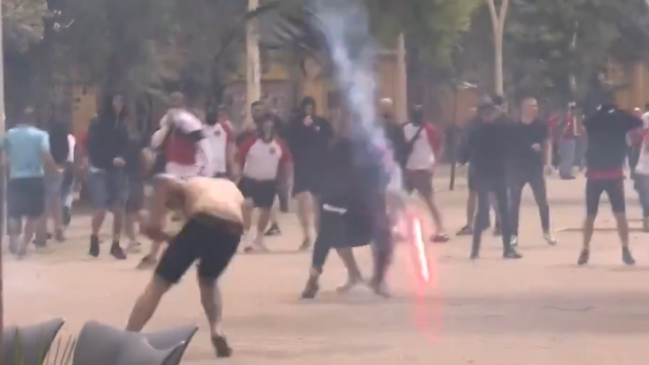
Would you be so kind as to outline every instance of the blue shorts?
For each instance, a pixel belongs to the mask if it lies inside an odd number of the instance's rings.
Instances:
[[[115,170],[107,171],[90,171],[86,180],[93,204],[94,210],[110,210],[124,205],[127,196],[126,181],[122,172]]]

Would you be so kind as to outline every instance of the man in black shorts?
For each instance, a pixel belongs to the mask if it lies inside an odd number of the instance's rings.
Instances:
[[[329,122],[323,118],[316,115],[316,104],[314,98],[306,97],[302,100],[300,111],[286,128],[286,139],[292,155],[295,159],[295,173],[293,189],[293,195],[297,201],[297,212],[303,232],[302,249],[308,249],[311,245],[311,216],[317,222],[317,216],[318,212],[316,199],[318,194],[320,175],[319,171],[326,156],[324,152],[333,134],[332,128]]]
[[[353,137],[343,130],[326,151],[328,158],[322,167],[324,180],[320,192],[320,225],[314,247],[309,278],[302,294],[303,299],[313,299],[319,290],[319,280],[330,249],[335,248],[346,268],[348,276],[347,282],[337,290],[345,293],[364,280],[353,256],[352,248],[372,244],[375,259],[374,272],[369,283],[370,288],[378,295],[389,296],[385,286],[384,277],[392,257],[392,225],[387,213],[386,200],[388,177],[383,161],[383,155],[364,138]]]
[[[244,199],[234,183],[226,179],[219,179],[204,177],[196,177],[186,181],[166,175],[158,175],[155,180],[151,218],[144,231],[152,240],[166,240],[169,244],[156,268],[153,277],[137,301],[129,318],[126,330],[140,332],[154,313],[163,295],[181,279],[194,262],[198,261],[198,281],[200,292],[200,299],[209,324],[211,340],[218,357],[229,357],[232,352],[221,329],[222,301],[217,282],[236,252],[243,232],[243,210]],[[187,220],[179,233],[172,237],[163,232],[161,222],[165,217],[166,206],[180,211]]]
[[[590,244],[593,233],[595,220],[598,212],[600,196],[606,191],[616,220],[618,233],[622,244],[622,260],[627,265],[634,265],[635,261],[629,248],[629,239],[628,224],[625,212],[624,178],[623,169],[626,156],[627,146],[626,137],[628,132],[642,125],[642,121],[630,113],[620,109],[614,104],[610,103],[601,105],[595,113],[585,119],[583,123],[587,133],[588,143],[588,149],[586,153],[587,180],[586,185],[586,217],[584,223],[583,248],[578,260],[578,265],[584,265],[588,263],[590,256]]]
[[[271,210],[280,184],[288,185],[289,178],[292,174],[292,157],[285,145],[276,136],[274,128],[274,118],[270,113],[263,117],[256,134],[243,141],[238,152],[238,158],[242,171],[242,177],[239,183],[239,187],[247,202],[244,212],[244,226],[246,233],[244,240],[246,253],[256,248],[263,252],[267,250],[264,243],[265,230],[270,220]],[[249,230],[252,224],[252,212],[254,208],[258,208],[260,212],[257,224],[257,232],[253,241],[249,235]]]
[[[46,169],[51,171],[56,167],[50,152],[49,137],[47,133],[35,127],[35,115],[33,107],[26,107],[21,120],[15,127],[8,130],[3,141],[2,145],[9,168],[9,178],[7,189],[8,234],[10,239],[10,251],[20,257],[24,256],[37,228],[38,219],[43,215],[45,208],[45,185],[44,177]],[[22,243],[19,239],[22,230],[23,232]],[[21,222],[26,219],[24,227]]]

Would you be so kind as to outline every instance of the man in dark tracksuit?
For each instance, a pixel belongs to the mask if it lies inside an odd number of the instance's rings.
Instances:
[[[507,259],[518,259],[522,257],[511,245],[511,236],[507,184],[506,178],[511,128],[511,124],[495,120],[496,108],[490,99],[485,99],[477,109],[483,119],[483,123],[476,124],[467,137],[467,148],[466,153],[461,163],[469,162],[474,170],[475,187],[478,197],[478,204],[473,235],[472,249],[470,258],[475,260],[479,257],[482,232],[486,230],[489,211],[489,194],[494,193],[501,219],[503,247],[503,257]]]

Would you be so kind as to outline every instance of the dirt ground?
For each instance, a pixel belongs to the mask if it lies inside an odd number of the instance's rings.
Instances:
[[[406,364],[557,365],[581,364],[600,365],[640,365],[649,353],[649,251],[646,234],[632,233],[632,242],[638,265],[630,269],[621,266],[618,240],[614,232],[604,229],[595,236],[590,267],[575,267],[581,237],[576,230],[582,217],[583,180],[573,182],[551,181],[549,185],[553,220],[558,229],[568,229],[558,235],[560,245],[550,248],[541,240],[536,208],[528,196],[522,213],[521,250],[526,258],[516,262],[505,262],[501,259],[498,239],[487,235],[483,258],[475,263],[468,261],[469,238],[461,237],[444,246],[429,246],[429,255],[438,283],[430,286],[423,300],[418,298],[407,248],[400,247],[390,278],[393,299],[378,299],[362,288],[345,296],[335,293],[335,287],[345,279],[336,256],[332,255],[322,283],[323,291],[316,300],[307,302],[298,299],[307,274],[310,255],[295,252],[300,240],[296,220],[291,214],[282,217],[283,236],[268,241],[275,252],[267,255],[238,255],[221,283],[225,297],[225,327],[235,352],[233,358],[219,361],[224,364],[329,364],[350,365],[365,364],[388,365]],[[77,216],[69,233],[69,242],[19,262],[7,257],[5,265],[5,322],[26,324],[61,316],[67,319],[63,334],[77,333],[84,322],[92,319],[123,328],[135,299],[152,273],[134,270],[139,254],[124,262],[114,262],[108,256],[106,243],[100,259],[92,260],[85,256],[89,219]],[[152,330],[195,323],[202,327],[186,353],[184,364],[212,364],[215,359],[209,343],[194,277],[192,272],[168,294],[148,327]],[[447,225],[454,230],[464,223],[463,204],[467,190],[460,186],[456,192],[440,191],[439,199],[446,212]],[[598,228],[612,228],[612,219],[604,202]],[[369,274],[370,256],[366,250],[359,250],[358,257]],[[629,203],[630,218],[640,214],[636,204]],[[445,182],[436,182],[443,191]]]

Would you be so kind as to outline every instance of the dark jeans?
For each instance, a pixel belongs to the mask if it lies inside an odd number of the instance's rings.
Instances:
[[[547,197],[545,180],[542,167],[532,169],[516,171],[511,174],[510,189],[511,211],[511,231],[513,235],[518,235],[519,219],[521,201],[523,188],[529,183],[532,190],[539,212],[542,228],[544,232],[548,232],[550,228],[549,207]]]
[[[503,244],[504,249],[509,249],[511,246],[511,234],[509,212],[507,184],[505,177],[488,177],[476,176],[475,182],[478,199],[476,215],[474,220],[475,226],[473,236],[473,244],[472,248],[474,252],[478,252],[480,248],[482,233],[488,228],[489,212],[490,206],[489,199],[489,195],[492,194],[496,197],[500,218],[501,216],[501,228]]]

